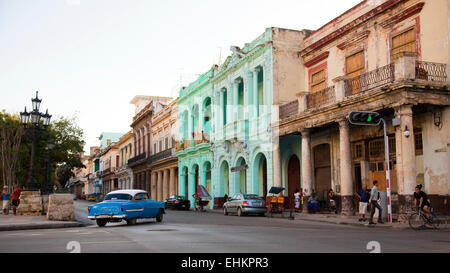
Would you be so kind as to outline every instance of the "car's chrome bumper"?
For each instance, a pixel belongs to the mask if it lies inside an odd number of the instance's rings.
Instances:
[[[89,216],[88,215],[88,219],[94,220],[99,219],[124,219],[128,216],[126,215],[113,215],[99,214],[101,215]]]
[[[267,208],[265,207],[242,207],[242,211],[245,213],[263,213],[267,211]]]

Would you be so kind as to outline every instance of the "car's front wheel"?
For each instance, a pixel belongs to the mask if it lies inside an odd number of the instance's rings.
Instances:
[[[163,218],[163,211],[161,210],[159,210],[158,215],[156,217],[156,221],[158,222],[162,222]]]
[[[104,227],[107,223],[108,222],[104,219],[97,219],[96,222],[99,227]]]
[[[224,215],[228,215],[228,212],[226,207],[224,207],[224,211],[223,209],[224,213]]]
[[[137,221],[137,219],[135,218],[130,219],[126,220],[127,224],[130,225],[135,225]]]

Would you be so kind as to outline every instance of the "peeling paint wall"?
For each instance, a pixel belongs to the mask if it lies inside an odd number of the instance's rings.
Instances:
[[[450,176],[449,172],[450,164],[450,107],[447,107],[442,110],[442,127],[440,128],[434,124],[433,113],[428,113],[424,114],[425,118],[425,122],[422,126],[423,136],[422,134],[423,142],[423,167],[424,175],[425,191],[429,194],[450,195]]]

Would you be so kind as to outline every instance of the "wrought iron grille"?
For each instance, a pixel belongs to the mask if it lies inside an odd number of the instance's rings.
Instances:
[[[393,82],[395,79],[395,71],[394,64],[391,64],[384,66],[369,72],[361,74],[361,75],[350,79],[345,82],[345,96],[350,96],[362,92]]]
[[[429,81],[445,82],[447,78],[446,69],[446,64],[440,63],[436,63],[421,61],[416,61],[415,68],[416,79],[421,79]]]
[[[320,91],[308,94],[307,97],[307,107],[308,109],[315,108],[335,102],[335,86],[331,86],[324,89]]]

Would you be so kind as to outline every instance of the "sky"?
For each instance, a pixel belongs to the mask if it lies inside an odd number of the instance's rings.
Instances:
[[[268,27],[278,27],[292,29],[317,29],[360,2],[359,0],[163,0],[0,0],[0,110],[17,113],[31,107],[31,100],[37,90],[42,99],[41,112],[47,109],[54,119],[61,116],[75,117],[79,126],[85,131],[86,153],[89,146],[99,145],[98,138],[102,132],[118,132],[125,133],[131,129],[130,125],[134,114],[134,106],[129,103],[135,95],[170,96],[177,97],[180,85],[185,85],[230,55],[230,45],[241,47],[257,38]]]

